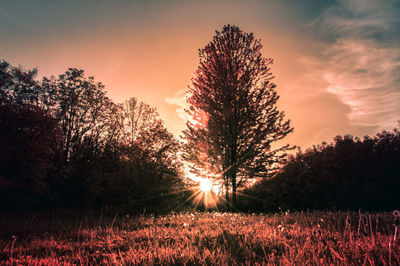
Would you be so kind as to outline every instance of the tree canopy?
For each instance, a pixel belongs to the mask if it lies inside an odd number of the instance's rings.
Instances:
[[[245,208],[260,210],[277,210],[278,208],[295,210],[314,209],[328,209],[357,210],[361,208],[365,210],[392,210],[398,208],[400,201],[398,196],[400,188],[400,179],[398,174],[400,170],[400,131],[396,128],[393,132],[384,131],[373,137],[366,136],[363,140],[349,135],[337,136],[331,144],[323,143],[305,151],[300,151],[289,159],[287,164],[279,171],[274,178],[260,182],[245,193],[259,199],[249,199],[243,198]]]
[[[117,209],[129,209],[130,211],[155,210],[174,204],[181,199],[183,186],[180,162],[175,158],[180,144],[171,133],[166,129],[155,108],[134,98],[130,99],[123,104],[117,104],[107,97],[104,85],[95,81],[94,77],[86,77],[84,70],[69,68],[65,73],[39,81],[35,79],[37,70],[25,70],[20,67],[14,67],[3,61],[0,66],[0,206],[10,207],[10,201],[19,206],[98,207],[112,206]]]

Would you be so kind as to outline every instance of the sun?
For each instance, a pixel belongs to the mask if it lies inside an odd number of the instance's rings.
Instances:
[[[203,178],[200,181],[200,188],[202,192],[206,193],[210,192],[212,188],[212,184],[210,180]]]

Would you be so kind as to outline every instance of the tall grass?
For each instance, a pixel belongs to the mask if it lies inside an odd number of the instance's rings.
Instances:
[[[249,265],[272,264],[302,264],[325,265],[330,264],[353,265],[400,265],[400,241],[397,235],[398,220],[390,213],[319,212],[320,211],[294,213],[286,212],[270,214],[209,213],[173,213],[161,216],[143,216],[115,215],[110,217],[90,216],[39,217],[21,220],[2,219],[0,223],[2,230],[0,245],[0,264],[10,265],[15,264],[55,264],[68,263],[81,265],[94,264],[112,264],[116,265],[137,264],[208,264],[242,264]]]

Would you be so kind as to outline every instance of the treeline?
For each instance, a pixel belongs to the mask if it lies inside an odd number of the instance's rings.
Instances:
[[[37,70],[25,70],[2,61],[0,67],[0,209],[19,208],[41,208],[45,207],[68,208],[74,207],[87,208],[97,208],[108,207],[141,211],[146,210],[168,209],[179,205],[184,195],[175,191],[182,191],[184,184],[182,179],[180,162],[175,158],[180,144],[167,130],[155,109],[133,97],[122,104],[117,104],[107,97],[103,84],[95,81],[93,77],[86,77],[84,71],[72,68],[57,77],[44,78],[40,81],[36,80]]]
[[[183,167],[178,155],[182,148],[177,140],[167,130],[155,109],[133,97],[122,104],[117,104],[107,97],[104,85],[85,75],[84,71],[72,68],[57,77],[44,78],[40,81],[36,79],[37,71],[13,67],[3,60],[0,64],[0,209],[35,208],[109,208],[113,210],[124,210],[132,212],[177,210],[191,197],[188,183],[193,181],[183,179]],[[294,210],[317,209],[392,210],[400,207],[400,130],[385,131],[373,137],[366,137],[362,140],[349,135],[336,137],[332,144],[324,143],[290,157],[272,178],[266,179],[241,192],[234,209],[261,211],[274,211],[280,208]],[[267,161],[263,161],[264,165],[270,167]],[[243,178],[254,177],[249,174]]]
[[[294,210],[317,209],[327,209],[356,210],[360,208],[366,210],[390,210],[399,209],[400,202],[400,131],[396,129],[391,132],[384,131],[374,137],[365,136],[363,140],[348,135],[337,136],[331,144],[324,143],[303,152],[299,151],[296,156],[292,156],[287,163],[274,178],[260,182],[255,186],[243,193],[250,195],[242,197],[243,208],[257,210],[270,210],[287,209]]]

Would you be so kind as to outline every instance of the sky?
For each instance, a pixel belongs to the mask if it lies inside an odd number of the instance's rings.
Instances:
[[[261,39],[263,56],[275,59],[271,68],[280,98],[278,106],[292,122],[295,131],[282,141],[305,149],[324,141],[331,142],[336,135],[350,134],[361,137],[399,126],[400,113],[400,1],[373,0],[303,0],[270,0],[204,0],[200,1],[188,0],[86,0],[2,0],[0,6],[0,58],[15,66],[20,65],[28,69],[36,67],[39,71],[38,78],[61,74],[71,67],[83,69],[88,76],[92,76],[106,86],[107,94],[115,102],[122,102],[134,96],[156,108],[168,129],[178,137],[186,125],[185,94],[199,64],[198,49],[203,48],[225,24],[235,25],[247,32],[253,32],[256,38]]]

